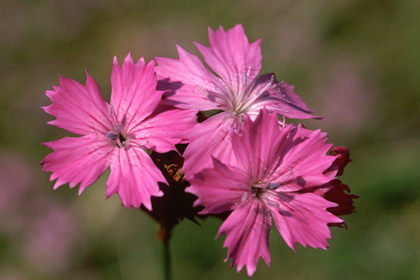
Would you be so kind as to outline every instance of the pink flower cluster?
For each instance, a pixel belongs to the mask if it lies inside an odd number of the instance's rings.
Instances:
[[[268,238],[273,223],[287,245],[294,249],[295,243],[326,249],[331,236],[329,226],[344,226],[344,221],[337,216],[354,212],[353,201],[357,196],[348,194],[349,188],[337,178],[350,160],[348,150],[343,147],[334,147],[327,143],[327,133],[285,123],[287,118],[300,119],[317,118],[295,92],[293,86],[276,80],[274,74],[260,74],[262,63],[260,40],[250,44],[241,25],[237,25],[226,32],[222,27],[215,31],[209,29],[210,47],[195,43],[209,69],[201,59],[178,46],[179,59],[156,57],[153,62],[146,63],[142,58],[135,64],[129,54],[120,66],[115,57],[111,77],[112,90],[110,103],[105,102],[95,81],[88,74],[85,86],[65,77],[60,77],[60,85],[45,93],[53,104],[42,108],[57,119],[48,123],[81,136],[64,138],[44,144],[54,151],[42,160],[43,171],[52,172],[51,180],[57,179],[54,189],[69,182],[71,189],[80,183],[79,193],[98,179],[109,166],[111,172],[105,186],[107,198],[117,192],[125,208],[136,207],[152,213],[159,207],[153,200],[164,195],[162,185],[176,189],[150,154],[180,151],[178,144],[184,144],[181,167],[182,179],[188,186],[185,191],[196,196],[195,204],[188,207],[201,210],[197,215],[222,215],[224,220],[217,235],[226,234],[224,246],[228,248],[228,256],[239,271],[245,266],[250,277],[254,272],[260,256],[270,265]]]

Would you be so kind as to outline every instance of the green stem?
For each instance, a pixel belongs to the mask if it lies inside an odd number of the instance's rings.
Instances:
[[[163,260],[164,278],[166,280],[171,280],[171,263],[170,252],[169,239],[165,240],[163,240]]]
[[[170,280],[172,279],[171,270],[171,265],[170,248],[169,244],[171,235],[171,230],[167,229],[163,226],[159,228],[158,232],[158,236],[163,245],[162,257],[163,257],[163,263],[164,280]]]

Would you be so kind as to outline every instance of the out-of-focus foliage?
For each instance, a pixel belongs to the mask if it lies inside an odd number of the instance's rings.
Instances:
[[[296,254],[288,248],[276,233],[271,236],[272,267],[268,268],[261,262],[253,279],[418,279],[420,275],[420,37],[419,2],[412,0],[332,1],[252,0],[236,1],[214,0],[195,1],[97,0],[19,0],[0,2],[0,279],[66,279],[107,280],[162,279],[159,241],[156,237],[156,224],[142,212],[134,210],[126,211],[115,196],[105,201],[104,179],[100,180],[78,197],[75,189],[70,190],[65,186],[54,192],[46,174],[40,172],[39,161],[50,151],[38,143],[54,140],[70,134],[45,124],[52,119],[38,108],[50,104],[43,92],[58,84],[58,74],[84,82],[86,67],[107,95],[110,91],[109,78],[113,56],[124,57],[130,51],[136,59],[143,56],[148,60],[155,56],[177,57],[175,43],[196,53],[191,40],[207,44],[207,26],[231,28],[235,23],[243,23],[249,39],[253,41],[263,36],[263,72],[276,72],[277,78],[295,85],[296,90],[317,114],[327,118],[323,121],[304,121],[309,128],[321,128],[329,133],[331,142],[349,147],[353,160],[342,178],[360,198],[356,202],[357,213],[346,218],[348,229],[334,229],[329,251],[298,247]],[[238,274],[225,263],[226,249],[222,248],[223,237],[213,240],[221,221],[209,218],[199,226],[186,220],[175,228],[171,245],[174,279],[247,279],[245,271]]]

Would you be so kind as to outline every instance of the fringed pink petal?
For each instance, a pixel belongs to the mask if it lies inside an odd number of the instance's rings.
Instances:
[[[214,169],[205,169],[189,179],[191,186],[185,189],[186,191],[195,194],[198,198],[193,205],[198,206],[206,206],[199,214],[218,214],[233,209],[238,201],[240,201],[249,191],[249,187],[251,183],[246,173],[240,169],[233,167],[227,166],[216,160],[214,161]]]
[[[71,188],[80,183],[79,195],[83,192],[85,188],[95,182],[107,168],[110,165],[108,159],[114,150],[106,138],[95,135],[89,135],[78,138],[65,137],[65,138],[43,144],[55,151],[48,155],[40,162],[43,166],[42,171],[51,172],[51,181],[57,178],[54,189],[66,183],[70,183]]]
[[[228,255],[226,261],[232,257],[232,266],[237,265],[238,272],[246,265],[247,273],[250,277],[254,274],[259,258],[262,257],[269,266],[271,259],[269,251],[269,234],[271,226],[271,219],[270,212],[266,205],[257,199],[251,198],[240,204],[228,217],[221,226],[218,232],[218,236],[222,234],[226,234],[226,238],[223,246],[228,248]]]
[[[291,125],[284,128],[278,124],[278,118],[276,114],[270,114],[264,109],[253,122],[248,115],[244,115],[244,124],[240,133],[236,133],[232,134],[232,144],[237,163],[240,168],[248,171],[248,174],[254,178],[263,178],[271,175],[271,172],[278,167],[279,163],[284,155],[290,148],[289,134],[292,128]]]
[[[186,142],[187,138],[186,137],[185,131],[190,130],[197,122],[197,110],[189,110],[173,109],[172,107],[160,106],[151,116],[132,130],[132,133],[136,136],[135,140],[149,149],[161,153],[167,152],[171,150],[176,150],[175,145],[182,142]]]
[[[260,47],[261,39],[260,39],[253,43],[249,43],[242,25],[238,23],[236,26],[226,31],[221,27],[215,31],[209,28],[209,37],[210,47],[206,47],[200,44],[195,43],[200,52],[203,56],[206,62],[214,72],[220,76],[224,81],[228,83],[233,91],[240,91],[247,82],[251,82],[259,74],[262,63],[262,56]]]
[[[270,196],[271,203],[268,206],[274,219],[278,231],[285,241],[288,246],[294,250],[294,243],[299,243],[305,247],[308,245],[314,248],[318,248],[327,249],[328,246],[327,239],[331,239],[330,230],[328,226],[329,223],[339,223],[344,222],[326,209],[337,205],[313,193],[278,193],[275,195]]]
[[[220,79],[214,76],[205,66],[198,57],[186,51],[178,45],[177,47],[179,55],[179,59],[174,59],[159,57],[154,58],[158,65],[156,68],[156,72],[159,79],[162,80],[161,85],[161,89],[163,90],[167,89],[172,90],[171,83],[179,83],[178,89],[173,94],[168,96],[164,102],[170,101],[178,107],[184,109],[195,109],[205,111],[219,109],[214,101],[214,100],[209,99],[212,91],[217,91],[221,83]],[[167,88],[163,87],[166,84],[170,86]]]
[[[116,118],[116,122],[122,124],[127,124],[126,130],[129,131],[134,128],[142,121],[154,111],[160,102],[162,97],[162,92],[156,91],[157,80],[154,73],[154,61],[150,61],[147,65],[142,57],[135,65],[129,53],[120,67],[116,58],[114,56],[113,67],[111,78],[112,91],[111,98],[111,109]]]
[[[275,80],[274,74],[264,74],[259,77],[253,90],[256,93],[260,93],[260,96],[255,101],[253,105],[253,112],[257,114],[260,109],[265,107],[269,112],[275,112],[284,117],[294,119],[308,119],[313,118],[318,119],[322,119],[322,117],[313,115],[313,110],[308,108],[305,102],[303,102],[300,96],[294,93],[294,86],[286,83],[280,83]],[[265,90],[262,89],[266,87],[269,82],[272,86]],[[251,113],[251,109],[248,113]],[[255,111],[256,108],[258,111]]]
[[[107,187],[106,194],[108,198],[115,193],[118,193],[124,206],[128,209],[132,206],[138,208],[143,204],[147,209],[151,210],[151,196],[162,196],[163,194],[159,189],[158,182],[166,182],[166,180],[159,169],[154,164],[150,157],[144,150],[133,147],[118,149],[110,165],[111,172],[106,185]]]
[[[85,135],[96,132],[105,133],[110,129],[111,125],[108,114],[109,110],[109,106],[102,96],[99,87],[91,76],[87,75],[86,85],[83,85],[74,80],[63,77],[60,77],[60,86],[56,86],[53,91],[47,91],[46,94],[52,102],[52,104],[43,108],[46,113],[53,115],[56,119],[47,123],[79,135]]]
[[[289,146],[289,150],[284,155],[277,169],[281,172],[277,172],[272,175],[272,180],[280,182],[283,186],[282,188],[284,191],[291,190],[295,190],[299,186],[302,188],[309,188],[315,186],[320,186],[334,179],[325,175],[323,172],[329,168],[336,158],[336,156],[327,155],[327,153],[333,144],[326,144],[327,138],[327,134],[322,132],[319,130],[313,131],[308,134],[308,130],[301,132],[302,129],[299,125],[291,134],[289,141],[284,144]]]
[[[202,169],[212,167],[212,156],[225,163],[230,164],[234,158],[233,155],[231,139],[231,128],[236,120],[225,113],[219,113],[201,123],[199,123],[192,129],[185,134],[190,141],[190,142],[183,155],[185,159],[183,169],[183,173],[186,174],[187,179]]]
[[[292,125],[283,126],[279,124],[277,114],[269,114],[267,110],[263,109],[254,122],[247,116],[245,116],[241,134],[232,134],[232,144],[235,150],[236,162],[243,169],[247,169],[250,175],[254,178],[279,183],[283,191],[295,191],[306,187],[319,186],[328,182],[333,179],[323,174],[326,169],[330,167],[335,158],[326,154],[332,145],[326,143],[327,135],[318,131],[303,130],[299,127],[295,127]]]

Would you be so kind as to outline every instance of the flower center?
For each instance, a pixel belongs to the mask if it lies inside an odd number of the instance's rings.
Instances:
[[[264,102],[270,99],[270,95],[269,90],[276,86],[274,75],[271,75],[269,80],[261,80],[260,78],[256,77],[252,80],[249,79],[250,71],[243,72],[242,86],[238,88],[238,92],[234,96],[234,97],[231,101],[231,105],[232,111],[237,117],[241,117],[245,113],[251,113],[257,109],[258,112]]]
[[[198,91],[211,101],[217,103],[219,108],[230,113],[236,118],[241,118],[246,113],[253,115],[268,102],[272,102],[273,98],[270,94],[269,90],[278,87],[281,83],[276,82],[274,75],[266,74],[259,77],[254,77],[251,72],[252,68],[248,67],[248,69],[242,72],[242,75],[238,73],[232,73],[232,76],[238,76],[238,80],[226,81],[221,80],[221,83],[214,84],[212,85],[213,89],[205,88],[197,84]]]
[[[269,191],[271,191],[277,189],[279,186],[280,188],[280,183],[276,182],[270,182],[266,183],[261,181],[258,181],[251,186],[251,196],[253,196],[259,199],[261,199],[264,195],[266,193]]]
[[[128,137],[126,133],[124,132],[122,128],[122,124],[117,124],[115,128],[115,131],[109,131],[106,135],[106,136],[109,140],[112,143],[119,148],[122,148],[126,146],[127,144]]]

